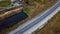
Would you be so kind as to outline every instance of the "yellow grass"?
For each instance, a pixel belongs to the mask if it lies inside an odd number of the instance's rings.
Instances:
[[[40,30],[39,29],[33,33],[36,34],[60,34],[60,10],[52,19],[48,21],[48,25],[47,23],[46,26]]]
[[[31,19],[42,12],[50,7],[54,4],[55,4],[56,1],[54,0],[50,2],[46,2],[46,4],[43,4],[39,2],[33,2],[36,4],[32,5],[35,7],[33,9],[30,5],[26,6],[28,5],[24,6],[24,9],[27,8],[31,9],[29,10],[31,11],[27,12],[29,16],[28,18],[20,22],[13,26],[9,28],[4,29],[1,33],[0,31],[1,34],[3,34],[7,33],[15,29],[19,26],[26,22],[27,21]],[[55,2],[54,3],[54,1],[55,1]],[[25,4],[24,3],[24,5],[25,5]],[[43,7],[43,5],[44,5],[44,6]]]

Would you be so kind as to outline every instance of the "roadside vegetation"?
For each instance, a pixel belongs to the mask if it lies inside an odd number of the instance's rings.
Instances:
[[[48,21],[48,25],[47,23],[46,26],[41,29],[37,29],[33,34],[60,34],[60,10],[52,19]]]
[[[15,29],[19,26],[28,21],[35,17],[37,15],[42,13],[53,5],[58,1],[56,0],[49,0],[51,1],[45,0],[32,0],[26,1],[24,0],[23,3],[23,8],[24,6],[23,11],[27,14],[28,14],[29,17],[26,19],[18,23],[13,26],[10,27],[3,30],[2,29],[2,33],[1,31],[0,33],[3,34],[7,33]]]
[[[30,17],[31,18],[32,18],[39,14],[44,12],[45,10],[49,8],[57,2],[57,0],[28,0],[30,1],[25,1],[24,4],[24,9],[23,7],[24,12],[26,12]],[[28,11],[27,12],[27,10],[28,10]]]

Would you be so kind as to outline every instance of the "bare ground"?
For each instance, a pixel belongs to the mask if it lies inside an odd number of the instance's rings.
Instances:
[[[26,22],[27,21],[31,20],[32,18],[41,13],[45,10],[52,6],[56,1],[55,2],[53,1],[49,2],[44,3],[46,4],[37,3],[34,5],[36,5],[35,8],[34,7],[28,15],[30,16],[28,18],[18,23],[13,26],[9,27],[11,28],[7,28],[3,30],[2,31],[1,33],[0,31],[1,34],[5,34],[15,29],[19,26]],[[44,5],[44,6],[43,7],[43,5]]]
[[[52,19],[48,21],[48,25],[47,23],[46,26],[43,28],[39,30],[39,29],[34,32],[33,34],[60,34],[60,18],[59,20],[60,16],[60,10]]]

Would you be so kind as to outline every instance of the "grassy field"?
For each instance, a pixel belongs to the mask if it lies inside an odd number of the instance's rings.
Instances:
[[[27,3],[26,6],[24,3],[24,10],[23,8],[24,12],[26,12],[30,17],[31,18],[32,18],[41,13],[42,13],[47,9],[53,5],[54,5],[54,3],[58,0],[52,0],[50,1],[46,0],[43,2],[39,1],[41,0],[37,1],[39,0],[36,1],[32,0],[34,1],[30,1],[28,5]]]
[[[1,31],[3,32],[0,32],[0,34],[5,34],[15,29],[19,26],[28,21],[35,17],[37,15],[43,12],[47,9],[49,8],[56,3],[56,0],[52,0],[48,2],[47,0],[46,3],[42,3],[37,1],[38,2],[34,1],[33,2],[32,0],[33,4],[28,4],[30,5],[24,4],[24,9],[23,9],[25,13],[27,13],[29,17],[26,19],[18,23],[13,26],[9,27],[11,28],[6,28]]]
[[[0,1],[0,7],[5,7],[11,4],[11,2],[9,1]]]
[[[0,10],[4,8],[2,7],[6,7],[10,5],[11,3],[11,1],[10,0],[6,0],[4,1],[0,1]]]
[[[33,34],[60,34],[60,18],[59,20],[60,16],[60,10],[52,19],[48,21],[48,25],[47,23],[46,26],[40,30],[39,29],[34,32]]]

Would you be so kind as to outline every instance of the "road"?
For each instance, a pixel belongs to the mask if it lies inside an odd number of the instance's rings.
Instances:
[[[43,20],[48,16],[54,12],[55,12],[55,11],[60,5],[60,1],[58,2],[53,6],[51,7],[53,8],[51,8],[43,13],[43,14],[40,15],[34,19],[21,26],[19,27],[15,30],[9,33],[10,34],[25,34],[26,32],[27,31],[30,29]],[[32,32],[29,33],[27,32],[29,34]],[[33,32],[33,29],[32,30]]]

